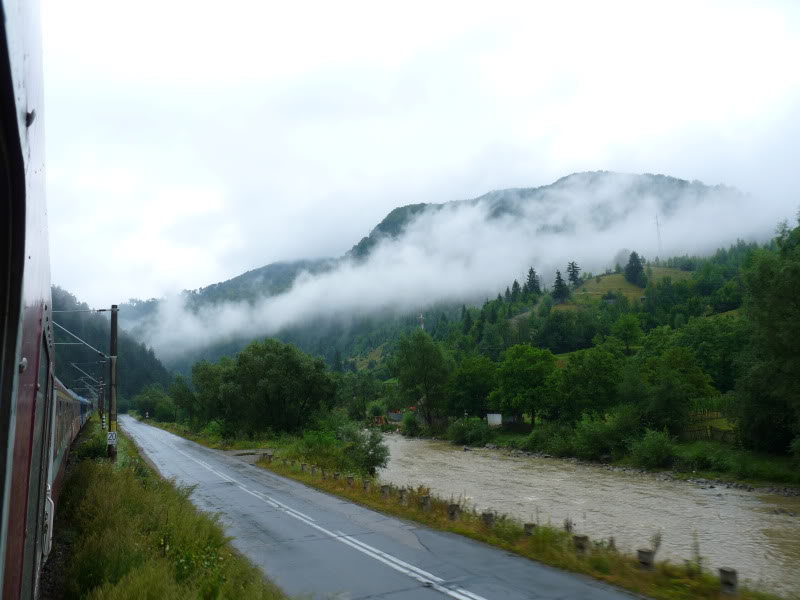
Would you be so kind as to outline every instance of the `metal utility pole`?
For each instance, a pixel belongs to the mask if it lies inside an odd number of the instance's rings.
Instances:
[[[109,414],[109,428],[107,440],[107,449],[108,455],[112,460],[116,460],[117,450],[117,347],[118,325],[118,305],[112,305],[111,310],[111,331],[109,361],[110,359],[110,391]]]
[[[104,412],[105,408],[105,401],[104,379],[102,374],[99,379],[98,407],[98,411],[100,416],[103,429],[105,429],[106,424],[105,421],[105,416]]]

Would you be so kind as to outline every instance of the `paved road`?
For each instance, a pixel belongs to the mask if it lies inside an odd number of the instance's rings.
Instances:
[[[566,599],[629,600],[632,596],[600,583],[553,569],[457,535],[433,530],[382,514],[316,490],[140,422],[126,415],[121,417],[122,426],[165,476],[175,478],[178,483],[196,486],[191,498],[200,509],[219,513],[233,544],[289,594],[345,600],[376,598],[403,600],[454,598],[462,600],[527,599]]]

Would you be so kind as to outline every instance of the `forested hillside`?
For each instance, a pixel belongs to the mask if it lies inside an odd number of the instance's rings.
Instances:
[[[800,227],[782,225],[775,240],[763,246],[739,242],[708,257],[686,256],[651,262],[632,251],[626,263],[604,274],[588,274],[573,260],[546,290],[534,268],[478,308],[462,307],[450,318],[445,310],[418,324],[400,320],[374,333],[382,351],[354,372],[338,359],[332,370],[294,348],[273,340],[254,343],[235,357],[194,364],[191,379],[178,379],[168,393],[152,388],[137,402],[163,406],[159,414],[188,423],[197,430],[213,425],[216,432],[229,436],[257,436],[266,431],[299,431],[339,408],[357,422],[393,409],[406,412],[402,427],[407,434],[444,432],[458,443],[483,443],[491,437],[483,415],[498,411],[524,435],[522,447],[554,455],[606,460],[627,458],[642,466],[729,471],[738,476],[800,482],[796,472],[779,464],[772,470],[730,446],[800,458],[800,319]],[[677,440],[722,441],[729,446],[675,446]]]
[[[287,295],[301,274],[305,280],[365,262],[384,241],[400,239],[420,218],[468,207],[480,207],[487,228],[524,224],[532,236],[571,236],[580,226],[597,233],[626,222],[631,215],[651,220],[650,212],[644,217],[638,213],[644,205],[651,206],[665,221],[709,203],[741,197],[739,193],[723,186],[711,186],[660,175],[633,175],[603,172],[571,174],[547,186],[493,191],[473,199],[434,204],[411,204],[394,209],[365,237],[340,258],[273,263],[220,283],[181,293],[179,310],[194,315],[212,313],[211,317],[200,317],[198,326],[219,331],[215,339],[174,351],[164,345],[181,346],[181,340],[164,341],[160,347],[172,367],[187,374],[192,362],[202,358],[213,360],[240,350],[250,341],[259,337],[259,332],[250,330],[226,333],[213,310],[227,306],[230,312],[257,308],[264,299]],[[456,301],[425,297],[422,290],[415,306],[400,311],[392,308],[345,312],[325,309],[328,298],[319,297],[315,314],[301,315],[292,322],[268,331],[271,336],[296,344],[305,351],[324,357],[330,366],[360,357],[368,363],[376,358],[366,358],[383,344],[416,327],[418,311],[424,310],[428,331],[439,331],[449,322],[459,317],[462,302],[470,305],[483,300],[484,291],[461,294]],[[175,321],[175,306],[159,314],[164,300],[133,300],[122,306],[121,318],[124,325],[141,339],[155,339]],[[447,235],[438,221],[437,228],[425,233],[428,238]],[[532,255],[530,248],[519,247],[517,256]],[[553,272],[543,273],[543,282],[552,282]],[[618,248],[601,259],[606,265]],[[457,250],[453,247],[454,256],[470,260]],[[563,210],[563,217],[552,219],[553,214]],[[475,288],[483,290],[478,277],[475,282]],[[366,289],[363,296],[368,304],[369,293]]]
[[[154,383],[167,385],[172,377],[152,351],[125,331],[120,331],[118,339],[119,371],[118,392],[122,399],[122,406],[145,386]],[[57,312],[62,311],[89,311],[89,306],[58,286],[52,286],[54,321],[103,353],[108,354],[110,341],[110,322],[108,313],[82,312]],[[75,344],[77,340],[60,329],[55,327],[55,338],[57,345],[55,368],[57,377],[68,387],[78,390],[81,395],[88,395],[80,379],[84,376],[74,364],[97,380],[102,374],[108,382],[108,368],[102,357],[83,344],[67,345],[63,343]]]

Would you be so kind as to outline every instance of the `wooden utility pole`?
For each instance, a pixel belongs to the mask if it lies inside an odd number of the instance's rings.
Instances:
[[[109,414],[109,427],[107,443],[107,448],[108,456],[114,460],[116,459],[117,451],[117,348],[118,326],[118,305],[112,305],[111,310],[111,327],[110,350],[109,356],[110,364],[110,391]]]

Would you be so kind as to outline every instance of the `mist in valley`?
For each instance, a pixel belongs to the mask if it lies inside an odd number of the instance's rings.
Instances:
[[[477,304],[500,293],[516,278],[522,282],[529,267],[534,266],[546,286],[552,282],[557,268],[564,273],[567,262],[575,259],[584,271],[599,274],[614,266],[620,255],[634,249],[649,260],[685,254],[708,254],[739,239],[766,241],[783,215],[777,207],[769,211],[769,204],[725,186],[709,187],[660,177],[590,173],[570,176],[539,190],[510,190],[489,193],[473,201],[431,205],[414,217],[397,237],[382,236],[364,259],[346,256],[324,273],[301,272],[286,292],[257,299],[206,304],[189,309],[186,296],[173,296],[160,301],[157,312],[133,327],[166,360],[221,342],[273,335],[286,328],[314,322],[346,321],[356,317],[404,314],[441,303]]]

